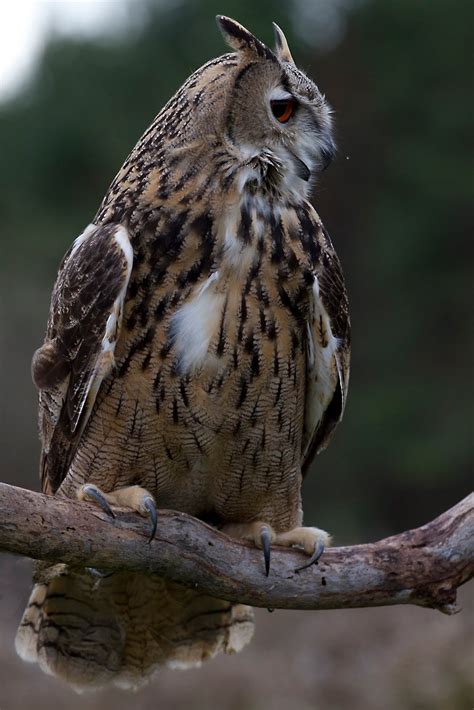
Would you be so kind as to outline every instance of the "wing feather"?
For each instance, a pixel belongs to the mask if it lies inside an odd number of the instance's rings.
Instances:
[[[133,253],[127,230],[121,225],[112,224],[100,226],[90,225],[75,241],[61,264],[53,292],[45,342],[33,357],[32,370],[33,379],[39,390],[39,428],[43,448],[41,460],[41,477],[43,490],[55,493],[66,474],[81,435],[90,415],[101,383],[113,367],[115,347],[120,330],[124,301],[133,263]]]
[[[309,320],[307,324],[307,367],[302,469],[305,474],[314,456],[327,446],[334,430],[342,417],[346,403],[349,379],[350,363],[350,325],[347,294],[340,263],[327,233],[323,226],[316,226],[318,242],[321,248],[320,258],[314,273],[314,279]]]

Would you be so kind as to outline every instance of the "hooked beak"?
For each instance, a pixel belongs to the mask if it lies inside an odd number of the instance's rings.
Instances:
[[[321,172],[325,171],[328,167],[334,158],[336,151],[336,147],[334,141],[330,137],[324,145],[321,150]]]
[[[293,152],[289,151],[292,158],[296,174],[302,179],[307,182],[311,176],[311,172],[308,166]]]
[[[336,151],[336,147],[334,142],[330,136],[323,143],[319,150],[319,164],[318,166],[320,173],[326,170],[334,158]],[[293,161],[294,168],[297,175],[299,177],[306,182],[311,178],[311,171],[307,164],[297,155],[294,152],[290,151],[289,152]]]

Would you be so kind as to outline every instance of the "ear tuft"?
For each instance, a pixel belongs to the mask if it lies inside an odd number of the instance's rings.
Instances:
[[[231,48],[240,53],[257,55],[259,57],[269,59],[276,61],[274,53],[259,40],[255,36],[239,23],[229,17],[218,15],[216,18],[217,24],[223,35],[225,40]]]
[[[271,24],[273,25],[275,40],[275,52],[277,56],[281,61],[284,61],[295,64],[294,63],[286,38],[283,32],[279,26],[274,22]]]

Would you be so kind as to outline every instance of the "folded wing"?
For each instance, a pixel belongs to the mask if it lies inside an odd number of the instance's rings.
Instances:
[[[347,295],[340,263],[327,233],[321,226],[318,238],[321,248],[321,256],[315,270],[310,313],[310,317],[307,323],[307,368],[305,410],[305,420],[303,438],[303,462],[302,469],[305,474],[315,454],[324,449],[328,444],[333,432],[343,415],[348,389],[350,361],[350,325]]]
[[[127,231],[121,224],[89,225],[81,236],[77,238],[62,262],[53,292],[45,342],[34,354],[32,365],[33,379],[39,390],[39,426],[42,443],[41,472],[42,487],[45,492],[54,493],[64,479],[81,435],[88,420],[102,381],[110,372],[114,364],[114,351],[120,330],[125,297],[133,263],[133,252]]]

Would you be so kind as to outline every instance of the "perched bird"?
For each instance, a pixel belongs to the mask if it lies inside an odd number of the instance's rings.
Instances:
[[[262,572],[269,573],[271,544],[302,547],[313,564],[330,538],[325,531],[302,526],[301,483],[310,461],[327,443],[344,410],[348,386],[350,330],[346,292],[340,264],[329,237],[307,197],[314,177],[330,163],[334,150],[329,107],[317,87],[295,64],[282,31],[275,25],[276,46],[272,51],[236,21],[219,15],[218,24],[233,52],[212,60],[192,74],[148,128],[113,181],[94,220],[75,241],[61,264],[54,289],[45,341],[33,357],[32,374],[39,391],[42,491],[92,502],[111,512],[114,506],[126,506],[148,517],[151,537],[156,527],[156,506],[187,512],[263,549]],[[16,638],[18,654],[77,687],[97,687],[110,682],[123,686],[137,686],[159,666],[191,667],[221,651],[239,651],[251,638],[253,627],[251,608],[215,599],[157,577],[120,572],[97,579],[101,572],[40,564],[36,572],[35,585]]]

